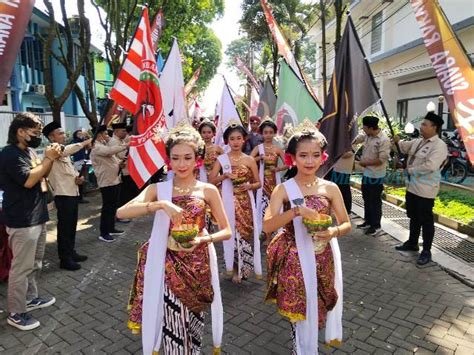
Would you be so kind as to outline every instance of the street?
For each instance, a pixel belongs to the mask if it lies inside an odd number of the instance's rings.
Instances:
[[[343,265],[344,291],[344,343],[336,348],[328,348],[320,343],[320,353],[353,354],[413,354],[472,354],[474,350],[474,290],[449,275],[433,262],[424,267],[416,266],[414,255],[403,255],[392,248],[399,242],[385,234],[375,238],[366,236],[356,229],[349,235],[340,240]],[[41,322],[41,327],[31,332],[20,332],[6,324],[6,284],[0,284],[0,309],[2,309],[0,325],[0,354],[89,354],[96,353],[119,354],[141,354],[141,339],[126,329],[127,316],[126,307],[129,290],[135,271],[136,251],[140,244],[148,238],[151,227],[151,217],[137,219],[124,227],[126,234],[114,243],[107,244],[99,241],[97,228],[100,209],[100,195],[89,196],[92,203],[81,206],[77,240],[77,250],[90,256],[79,272],[69,272],[58,269],[54,224],[50,221],[44,269],[40,283],[43,294],[51,294],[57,298],[56,304],[50,308],[34,311],[33,315]],[[224,308],[224,331],[223,354],[289,354],[291,345],[289,323],[276,313],[274,305],[263,304],[265,283],[252,279],[239,286],[233,284],[221,273]],[[211,354],[210,316],[207,317],[203,354]],[[218,246],[218,254],[222,256],[222,248]]]

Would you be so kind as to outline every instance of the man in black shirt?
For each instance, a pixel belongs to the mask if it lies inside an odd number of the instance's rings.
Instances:
[[[45,178],[49,173],[54,161],[61,155],[61,148],[59,144],[53,144],[45,148],[43,161],[39,159],[34,150],[41,144],[41,122],[38,117],[30,113],[19,113],[10,124],[8,135],[8,145],[0,152],[0,183],[4,191],[3,200],[3,210],[9,238],[9,245],[13,253],[8,285],[8,324],[22,330],[30,330],[36,328],[41,324],[26,312],[52,305],[55,301],[54,297],[39,297],[36,279],[36,274],[41,270],[45,247],[46,235],[46,223],[49,218],[47,208],[47,184]]]

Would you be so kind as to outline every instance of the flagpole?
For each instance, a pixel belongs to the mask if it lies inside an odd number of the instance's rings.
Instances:
[[[353,31],[357,35],[355,36],[358,45],[364,57],[364,60],[370,75],[371,82],[379,98],[379,102],[382,109],[383,113],[386,118],[387,124],[390,130],[392,137],[396,136],[395,135],[392,125],[390,121],[389,116],[377,86],[370,66],[366,55],[358,35],[354,24],[351,17],[350,10],[345,13],[347,14],[349,23]],[[395,143],[396,148],[399,155],[402,155],[399,145]]]

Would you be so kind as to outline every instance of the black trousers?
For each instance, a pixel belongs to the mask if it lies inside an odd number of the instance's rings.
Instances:
[[[118,206],[119,197],[120,193],[120,184],[115,185],[101,188],[100,189],[102,197],[102,203],[100,223],[100,230],[101,236],[112,232],[115,230],[115,217]]]
[[[376,228],[381,228],[382,206],[382,202],[383,182],[384,178],[370,178],[366,176],[363,176],[362,183],[362,195],[364,202],[364,219],[371,227]]]
[[[423,251],[430,252],[434,236],[435,229],[434,228],[434,220],[433,215],[434,199],[424,198],[407,191],[405,199],[406,203],[407,216],[410,218],[410,235],[407,244],[413,246],[418,246],[418,241],[421,229],[422,229],[423,245]]]
[[[119,207],[124,205],[138,195],[140,191],[130,175],[122,175],[122,181],[120,189],[120,192]]]
[[[350,185],[350,180],[351,174],[341,173],[333,171],[332,172],[331,177],[331,181],[335,183],[338,187],[340,191],[343,198],[345,207],[348,214],[351,214],[352,200]]]
[[[57,237],[58,255],[60,260],[71,260],[74,255],[76,231],[78,216],[78,197],[74,196],[55,196],[54,199],[57,211]]]

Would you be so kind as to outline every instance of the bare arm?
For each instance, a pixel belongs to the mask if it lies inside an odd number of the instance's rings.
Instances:
[[[216,160],[210,173],[209,174],[209,182],[212,184],[216,185],[220,183],[226,179],[227,178],[226,174],[222,174],[222,175],[219,174],[221,167],[219,160]]]
[[[250,154],[251,157],[255,159],[256,163],[257,162],[261,160],[260,154],[259,156],[259,151],[258,146],[257,146],[253,148]]]
[[[232,231],[225,212],[222,200],[219,193],[218,189],[213,185],[209,185],[204,192],[206,201],[209,205],[211,209],[212,214],[216,220],[219,227],[219,231],[210,235],[199,237],[194,241],[190,243],[194,244],[199,244],[202,242],[217,242],[230,239]]]
[[[266,212],[263,222],[263,231],[268,234],[273,232],[284,226],[293,220],[296,216],[295,210],[291,209],[281,213],[280,212],[287,197],[286,191],[283,185],[281,184],[276,186],[271,196],[269,205]]]

